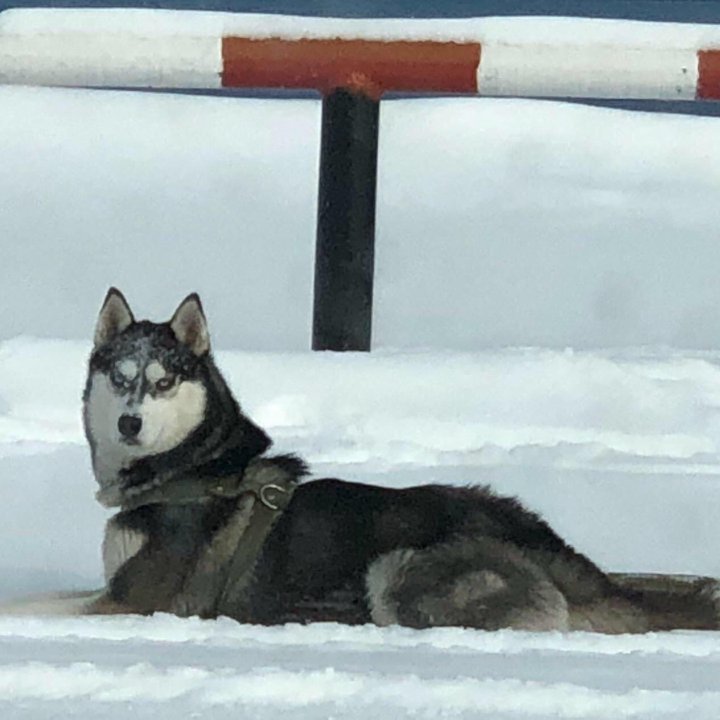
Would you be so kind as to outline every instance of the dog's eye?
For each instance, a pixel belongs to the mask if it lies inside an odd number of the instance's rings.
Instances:
[[[156,382],[156,386],[157,390],[161,391],[165,391],[171,388],[174,383],[174,378],[170,376],[166,376],[168,377],[161,378]]]
[[[128,383],[127,379],[118,372],[111,372],[110,377],[111,383],[117,388],[124,388]]]

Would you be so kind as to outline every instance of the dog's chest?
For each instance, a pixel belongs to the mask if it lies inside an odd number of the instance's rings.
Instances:
[[[145,507],[137,511],[119,514],[107,524],[103,548],[103,557],[109,593],[113,600],[140,613],[171,612],[181,616],[198,615],[206,617],[214,616],[219,602],[229,581],[236,552],[242,546],[251,514],[252,502],[250,498],[241,498],[230,514],[219,524],[208,508],[190,505]],[[234,613],[224,613],[239,616],[239,609]]]

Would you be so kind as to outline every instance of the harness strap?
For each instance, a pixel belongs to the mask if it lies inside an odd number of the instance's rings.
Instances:
[[[127,492],[122,504],[122,511],[129,511],[145,505],[156,504],[185,504],[202,502],[214,499],[235,499],[250,492],[264,505],[272,510],[276,505],[278,509],[284,508],[289,500],[286,482],[276,482],[268,477],[268,472],[257,472],[265,465],[272,462],[272,458],[251,460],[244,472],[218,477],[205,477],[193,474],[181,475],[166,479],[160,476],[152,487],[133,493]],[[282,469],[278,468],[273,476],[287,475]]]
[[[259,468],[257,472],[251,472],[255,469],[251,466],[245,474],[225,477],[214,483],[206,491],[207,495],[217,498],[228,499],[238,498],[249,493],[255,496],[256,500],[265,508],[272,511],[281,511],[285,509],[292,495],[296,480],[281,472],[272,472],[272,477],[268,477],[269,473],[264,472],[265,468]]]
[[[219,595],[216,610],[218,614],[226,614],[236,617],[247,608],[249,601],[248,592],[253,576],[253,572],[265,541],[273,526],[290,502],[297,483],[297,478],[293,475],[269,464],[262,466],[259,460],[259,466],[249,467],[241,486],[242,491],[239,496],[235,495],[235,489],[231,490],[231,497],[246,497],[249,493],[253,498],[250,519],[227,566],[225,583]],[[214,493],[223,493],[227,491],[227,486],[213,488]],[[242,517],[237,520],[242,523]]]

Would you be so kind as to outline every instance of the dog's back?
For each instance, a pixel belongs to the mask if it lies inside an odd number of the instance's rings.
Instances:
[[[320,480],[299,485],[292,502],[266,542],[256,575],[257,583],[253,596],[253,613],[260,622],[316,620],[355,622],[399,622],[416,626],[458,624],[484,626],[488,618],[471,617],[472,593],[449,592],[443,607],[437,606],[431,616],[423,618],[421,597],[403,600],[399,597],[466,585],[470,576],[486,571],[485,582],[497,585],[508,582],[498,571],[503,564],[518,566],[522,554],[552,557],[554,566],[564,565],[587,594],[602,592],[608,580],[589,560],[571,550],[547,524],[512,499],[498,497],[485,488],[462,488],[430,485],[397,490],[336,480]],[[466,622],[454,621],[461,614]]]

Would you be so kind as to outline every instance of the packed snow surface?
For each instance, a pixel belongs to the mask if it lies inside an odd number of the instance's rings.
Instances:
[[[720,575],[720,353],[647,350],[577,352],[526,348],[478,352],[382,351],[367,355],[292,353],[218,352],[217,359],[245,409],[275,437],[277,449],[302,452],[318,476],[329,475],[399,487],[422,482],[491,483],[500,492],[519,495],[579,549],[610,570],[678,572]],[[713,633],[683,632],[613,637],[585,634],[489,633],[453,627],[418,632],[407,628],[346,627],[330,624],[265,628],[166,616],[86,618],[0,615],[0,717],[33,720],[58,717],[149,718],[235,717],[274,718],[456,717],[461,718],[716,718],[720,699],[720,638]],[[0,600],[51,591],[99,587],[102,583],[99,550],[106,513],[93,499],[94,486],[78,415],[89,343],[17,338],[0,346]]]

